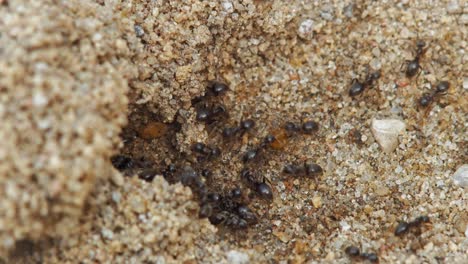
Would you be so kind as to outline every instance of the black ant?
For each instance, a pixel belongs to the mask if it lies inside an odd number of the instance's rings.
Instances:
[[[204,197],[207,192],[207,188],[204,181],[200,176],[193,168],[189,166],[186,166],[182,168],[182,169],[177,175],[177,179],[185,186],[189,186],[195,194],[196,194],[201,197]]]
[[[228,85],[222,82],[216,81],[211,81],[208,83],[207,90],[205,94],[206,95],[195,97],[192,101],[192,105],[194,105],[200,102],[208,100],[211,97],[216,97],[224,95],[229,89]]]
[[[210,124],[216,121],[218,121],[228,116],[225,106],[222,104],[210,102],[210,98],[224,95],[229,89],[227,85],[221,82],[216,81],[212,81],[208,86],[207,93],[203,96],[197,97],[192,100],[192,105],[196,106],[196,120],[202,122]]]
[[[421,107],[426,107],[430,105],[433,101],[436,98],[447,93],[447,92],[450,87],[450,83],[447,81],[440,81],[436,86],[435,90],[428,92],[425,93],[419,98],[418,103]]]
[[[366,252],[361,253],[359,248],[355,246],[349,246],[345,249],[345,253],[352,258],[356,258],[364,260],[367,260],[373,263],[377,263],[379,260],[379,259],[376,253],[364,253]]]
[[[257,223],[257,217],[253,211],[247,206],[236,201],[239,197],[236,197],[240,190],[239,188],[236,188],[227,195],[223,196],[216,193],[210,193],[202,200],[199,213],[199,218],[204,218],[208,217],[211,223],[215,225],[223,224],[224,226],[236,229],[242,229],[246,228],[250,225]]]
[[[316,121],[308,120],[300,124],[290,121],[285,122],[284,125],[272,131],[272,135],[273,139],[270,145],[274,150],[280,150],[287,146],[290,138],[291,138],[297,134],[301,133],[302,134],[311,135],[319,130],[319,125]]]
[[[255,121],[251,119],[247,119],[240,122],[239,126],[235,127],[228,127],[224,128],[222,134],[224,138],[231,138],[239,134],[241,136],[248,131],[252,130],[255,126]]]
[[[401,69],[406,63],[405,75],[409,78],[413,77],[420,74],[422,68],[420,64],[420,61],[426,50],[425,48],[426,44],[423,40],[418,40],[416,43],[416,54],[414,59],[412,60],[406,60],[404,64],[402,64]]]
[[[380,71],[376,71],[371,73],[372,74],[367,73],[365,80],[362,82],[355,78],[352,81],[351,86],[349,90],[349,96],[354,97],[364,92],[368,87],[372,87],[373,86],[375,81],[379,79],[381,75]],[[365,70],[368,71],[368,70],[369,69]]]
[[[305,163],[303,165],[289,164],[285,165],[283,169],[284,174],[299,175],[314,176],[319,175],[323,173],[323,169],[318,164],[312,163]]]
[[[229,228],[236,230],[240,230],[245,229],[249,226],[247,221],[236,214],[228,211],[222,211],[217,213],[216,213],[209,217],[210,222],[214,225],[223,225]]]
[[[135,165],[133,160],[131,157],[124,155],[119,154],[111,157],[111,162],[114,167],[115,168],[120,171],[124,171],[124,170],[132,168]]]
[[[290,121],[289,121],[284,124],[284,128],[289,136],[291,136],[295,133],[300,132],[304,134],[311,134],[317,131],[318,131],[319,127],[318,123],[314,121],[310,120],[306,121],[304,121],[301,126],[297,124]]]
[[[201,155],[197,157],[197,161],[200,162],[201,162],[208,159],[212,159],[220,156],[221,154],[221,150],[217,147],[210,147],[201,142],[197,142],[192,146],[192,150],[197,153]]]
[[[152,181],[158,173],[158,171],[154,169],[147,169],[142,171],[138,174],[138,178],[140,179],[148,182],[152,182]]]
[[[220,104],[215,104],[210,106],[207,104],[203,104],[202,106],[197,108],[196,113],[196,120],[200,122],[204,122],[208,124],[214,123],[215,121],[219,121],[228,117],[228,114],[226,109],[224,105]]]
[[[272,201],[273,199],[273,193],[272,189],[266,182],[266,178],[262,176],[262,180],[260,180],[248,169],[246,168],[241,171],[241,177],[254,192],[261,198],[268,201]]]
[[[272,145],[272,143],[276,140],[274,136],[269,134],[263,140],[257,147],[249,150],[243,155],[242,160],[245,163],[251,162],[259,157],[263,151],[265,151],[268,147]]]
[[[395,230],[394,234],[397,236],[402,236],[407,233],[412,229],[416,229],[415,228],[419,229],[423,223],[429,223],[430,221],[429,217],[427,216],[419,216],[409,223],[404,221],[399,222],[399,223],[395,229]]]

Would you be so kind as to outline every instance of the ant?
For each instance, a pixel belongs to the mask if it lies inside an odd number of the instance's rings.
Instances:
[[[310,135],[318,131],[319,127],[318,123],[311,120],[309,120],[302,123],[301,125],[290,121],[285,122],[283,126],[273,131],[272,135],[274,139],[271,144],[271,148],[278,150],[283,149],[286,145],[289,139],[296,134],[300,133]]]
[[[419,99],[418,102],[421,107],[426,107],[430,105],[433,101],[436,98],[447,93],[447,92],[450,87],[450,83],[447,81],[440,81],[436,86],[435,90],[428,92],[424,93]]]
[[[123,171],[131,168],[135,165],[133,160],[131,157],[124,155],[119,154],[112,156],[110,159],[113,166],[118,170],[122,172]]]
[[[412,60],[407,60],[402,64],[401,69],[406,63],[406,69],[404,70],[406,77],[410,78],[420,74],[422,68],[420,64],[420,61],[426,50],[425,48],[426,44],[423,40],[417,40],[416,45],[416,54],[414,59]]]
[[[199,142],[197,142],[192,146],[192,150],[197,153],[202,155],[197,157],[197,161],[200,162],[201,162],[207,159],[210,159],[218,157],[221,155],[221,150],[217,147],[209,147],[203,143]]]
[[[239,230],[246,229],[248,226],[248,222],[244,219],[242,218],[238,215],[228,211],[222,211],[217,213],[216,213],[209,217],[210,222],[214,225],[221,225],[221,224],[225,226],[235,230]]]
[[[259,181],[257,178],[249,169],[246,168],[241,171],[241,177],[248,185],[253,191],[255,191],[258,196],[263,199],[271,202],[273,199],[273,193],[272,189],[266,182],[266,178],[262,176],[262,180]]]
[[[345,253],[352,258],[358,258],[363,260],[367,260],[373,263],[377,263],[379,261],[378,257],[376,253],[364,253],[366,252],[361,253],[359,248],[355,246],[349,246],[345,249]]]
[[[298,175],[315,176],[323,173],[323,169],[318,164],[312,163],[304,163],[303,165],[289,164],[285,165],[283,169],[284,174]]]
[[[304,134],[311,134],[315,132],[319,129],[319,127],[318,123],[314,121],[309,120],[304,122],[303,121],[302,126],[300,126],[290,121],[289,121],[284,124],[284,128],[289,136],[290,136],[294,133],[300,132]]]
[[[211,223],[215,225],[223,224],[224,226],[236,229],[243,229],[250,225],[257,223],[257,216],[249,207],[236,201],[238,195],[241,195],[241,190],[238,188],[234,188],[228,195],[224,196],[214,193],[209,193],[202,200],[199,213],[199,218],[204,218],[208,217]]]
[[[199,107],[197,108],[196,115],[196,120],[200,122],[204,122],[208,124],[210,124],[216,121],[219,121],[228,117],[228,114],[226,109],[224,105],[220,104],[216,104],[211,106],[211,107],[207,104],[206,103]]]
[[[252,130],[255,126],[255,121],[251,119],[247,119],[242,121],[241,121],[238,127],[228,127],[224,128],[222,134],[224,138],[231,138],[238,134],[240,134],[240,136],[244,135],[246,132]]]
[[[189,166],[186,166],[178,173],[177,178],[184,186],[189,186],[195,194],[196,194],[200,197],[204,197],[207,192],[207,188],[205,183],[204,181],[200,176],[193,168]]]
[[[365,80],[362,82],[355,78],[352,81],[351,86],[349,90],[349,96],[354,97],[364,92],[368,87],[372,87],[373,86],[375,81],[377,81],[380,77],[381,76],[380,71],[376,71],[371,73],[371,74],[368,73],[368,69],[367,67],[366,72],[367,72]]]
[[[211,97],[215,97],[222,96],[229,90],[229,86],[226,84],[222,82],[216,81],[210,81],[208,84],[206,93],[202,96],[195,97],[192,101],[193,105],[198,103],[204,101],[208,100]]]
[[[229,89],[228,85],[224,83],[216,81],[211,81],[208,87],[206,94],[203,96],[197,97],[192,100],[192,105],[198,105],[196,112],[196,120],[202,122],[210,124],[221,119],[226,118],[228,114],[224,105],[223,104],[211,103],[209,99],[213,97],[218,97],[224,95]]]
[[[269,135],[266,136],[260,144],[259,146],[253,149],[247,150],[247,152],[243,155],[242,160],[245,163],[251,162],[252,161],[262,155],[260,154],[268,148],[268,147],[272,145],[272,144],[276,139],[274,136],[269,134]]]
[[[419,216],[412,221],[408,223],[409,222],[402,221],[399,223],[395,229],[395,233],[394,231],[395,236],[402,236],[405,234],[407,234],[410,230],[415,228],[420,229],[421,225],[424,223],[429,223],[430,221],[429,217],[427,216]]]

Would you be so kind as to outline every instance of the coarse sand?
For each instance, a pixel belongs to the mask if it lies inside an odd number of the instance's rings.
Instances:
[[[92,0],[46,1],[9,0],[0,2],[0,114],[2,118],[0,150],[0,255],[5,262],[48,263],[319,263],[351,263],[343,249],[353,244],[363,252],[376,253],[382,263],[468,263],[468,198],[466,182],[467,146],[468,80],[467,45],[468,5],[462,1],[281,1],[235,0],[209,1],[157,1]],[[208,219],[198,219],[199,206],[197,193],[167,177],[168,183],[159,173],[170,164],[211,170],[213,174],[205,183],[209,191],[224,194],[236,186],[243,188],[250,208],[259,216],[259,222],[246,231],[211,225]],[[245,165],[242,161],[242,153],[259,145],[268,133],[281,137],[285,121],[299,122],[315,119],[320,129],[311,135],[300,134],[284,138],[251,166],[272,187],[274,197],[271,203],[258,199],[239,175]],[[206,99],[225,106],[228,116],[210,124],[195,120],[200,106],[194,99],[203,95],[212,79],[229,84],[227,95]],[[282,172],[285,164],[303,164],[308,160],[323,167],[323,175],[312,177],[289,176]],[[237,125],[248,117],[256,121],[254,130],[228,141],[220,135],[224,127]],[[221,156],[209,161],[196,160],[191,147],[196,141],[221,148]],[[399,221],[411,221],[422,214],[431,220],[400,237],[393,235]],[[131,157],[136,165],[119,173],[112,167],[110,156],[117,153]],[[405,75],[406,62],[418,58],[421,72],[412,78]],[[349,96],[349,89],[353,79],[369,85],[358,96]],[[436,83],[447,80],[451,86],[446,93],[435,93]],[[365,83],[366,75],[380,71],[380,79]],[[426,107],[419,102],[424,93],[434,95]],[[417,57],[417,40],[423,40],[425,45]],[[155,171],[146,181],[141,178],[149,169]],[[453,177],[458,168],[457,182]]]

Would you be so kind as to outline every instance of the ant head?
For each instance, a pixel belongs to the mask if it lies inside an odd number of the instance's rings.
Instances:
[[[425,41],[421,40],[417,40],[416,45],[418,48],[422,48],[426,46],[426,45]]]
[[[372,73],[371,73],[370,77],[374,80],[376,80],[380,78],[381,74],[380,70],[378,70],[376,71]]]

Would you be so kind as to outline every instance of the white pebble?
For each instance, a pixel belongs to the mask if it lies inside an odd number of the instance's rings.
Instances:
[[[459,0],[453,0],[448,4],[447,9],[448,13],[454,14],[459,12],[461,11],[459,2],[457,1]]]
[[[462,187],[468,187],[468,164],[464,164],[456,170],[456,171],[453,175],[453,177],[454,183]]]
[[[121,199],[121,194],[118,192],[112,192],[112,200],[116,203],[120,203]]]
[[[244,264],[249,263],[249,258],[247,254],[238,251],[232,250],[227,253],[227,257],[228,263],[237,264]]]
[[[353,17],[353,4],[351,4],[347,5],[344,9],[343,12],[346,17],[351,18]]]
[[[113,233],[111,230],[104,228],[101,231],[101,236],[102,234],[103,238],[111,240],[112,239],[114,234]]]
[[[228,1],[224,1],[226,2],[222,2],[222,5],[224,9],[227,13],[231,13],[234,12],[234,8],[232,3]]]
[[[38,92],[33,95],[32,101],[34,105],[40,107],[44,106],[48,103],[48,99],[45,95],[40,92]]]
[[[340,225],[342,229],[342,231],[347,231],[351,229],[351,227],[346,221],[342,221],[341,220]]]
[[[310,19],[306,19],[308,20],[304,20],[300,25],[298,29],[298,34],[300,37],[308,39],[312,37],[313,29],[314,25],[314,21]]]
[[[403,121],[396,119],[386,119],[382,120],[372,119],[372,127],[371,129],[374,137],[381,147],[385,153],[390,153],[394,151],[398,145],[398,135],[404,131],[406,127],[405,123]]]
[[[463,88],[466,90],[468,90],[468,77],[465,77],[463,81]]]

